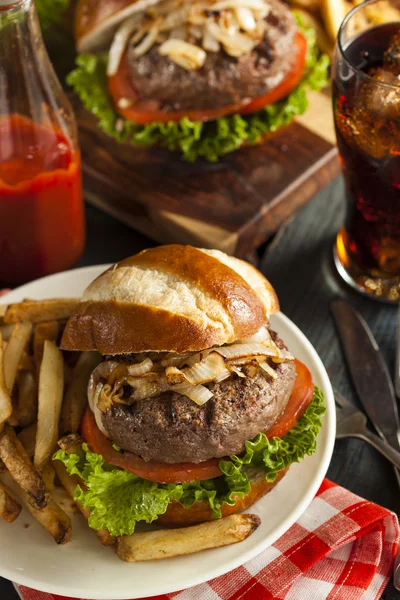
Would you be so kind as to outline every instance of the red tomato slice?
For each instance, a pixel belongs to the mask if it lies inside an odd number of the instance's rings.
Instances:
[[[180,463],[170,464],[153,461],[146,462],[141,458],[129,452],[120,453],[114,450],[112,444],[97,427],[92,411],[88,408],[85,413],[81,425],[81,434],[93,452],[102,455],[106,463],[114,465],[134,473],[145,479],[161,483],[176,483],[209,479],[222,475],[218,464],[221,459],[212,459],[199,464],[193,463]],[[285,410],[279,419],[266,434],[269,439],[273,437],[282,437],[294,426],[304,413],[312,398],[314,389],[311,373],[304,364],[296,359],[296,378],[294,390]]]
[[[85,413],[81,425],[81,435],[88,444],[91,450],[96,453],[102,455],[106,463],[120,467],[133,473],[145,479],[161,483],[177,483],[214,478],[220,476],[221,472],[219,468],[219,459],[212,459],[199,464],[191,463],[179,463],[171,464],[152,461],[147,462],[130,452],[119,453],[113,448],[112,444],[97,427],[92,411],[88,408]]]
[[[305,37],[298,31],[295,40],[297,51],[296,58],[292,69],[278,86],[266,94],[254,99],[246,99],[236,104],[216,109],[177,111],[165,111],[159,110],[157,102],[149,100],[145,101],[140,100],[139,94],[133,87],[126,52],[122,59],[118,71],[115,75],[108,78],[108,86],[109,92],[118,111],[122,116],[129,120],[143,125],[155,122],[165,123],[171,121],[180,121],[184,116],[193,121],[200,121],[204,122],[217,119],[234,113],[247,114],[254,112],[287,96],[300,82],[303,76],[306,62],[307,44]],[[123,98],[132,99],[134,103],[130,108],[120,108],[117,103]]]
[[[296,369],[296,377],[294,389],[285,410],[277,421],[266,433],[268,438],[277,437],[282,438],[291,429],[295,426],[297,422],[303,415],[312,400],[314,393],[314,387],[311,374],[307,367],[302,363],[296,359],[295,361]]]

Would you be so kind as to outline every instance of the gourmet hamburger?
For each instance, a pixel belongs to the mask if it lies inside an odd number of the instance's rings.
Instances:
[[[75,37],[79,55],[77,69],[70,74],[69,81],[88,108],[98,117],[100,126],[109,134],[122,141],[148,145],[156,144],[180,150],[187,159],[194,160],[199,156],[214,160],[246,143],[257,143],[281,126],[286,124],[307,108],[306,89],[319,89],[327,83],[327,56],[318,57],[312,31],[301,28],[287,5],[280,0],[79,0],[76,15]]]
[[[280,338],[269,326],[269,316],[279,309],[277,296],[270,283],[250,264],[215,250],[200,250],[189,246],[172,245],[146,250],[114,265],[90,284],[66,326],[61,345],[65,351],[98,351],[102,358],[90,377],[88,392],[89,405],[82,421],[81,434],[85,442],[80,452],[72,454],[60,451],[54,457],[63,461],[70,473],[79,475],[85,483],[86,489],[77,488],[76,498],[91,511],[90,526],[96,529],[106,529],[113,535],[131,534],[137,521],[158,521],[173,526],[202,522],[244,510],[276,485],[293,463],[314,452],[324,410],[322,393],[314,385],[307,367],[295,359]]]

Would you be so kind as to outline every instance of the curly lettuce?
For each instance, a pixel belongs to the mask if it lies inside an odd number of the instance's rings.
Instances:
[[[236,114],[205,123],[194,122],[185,117],[178,122],[159,123],[155,122],[148,125],[139,125],[119,117],[108,94],[106,72],[107,55],[83,54],[77,57],[76,68],[69,74],[67,81],[81,99],[85,107],[98,118],[100,128],[118,141],[139,145],[150,146],[157,144],[182,153],[184,159],[193,162],[200,157],[215,163],[220,157],[235,150],[244,143],[255,144],[266,134],[271,133],[291,122],[295,116],[303,114],[308,107],[307,94],[308,90],[320,90],[328,84],[328,76],[329,58],[325,55],[319,55],[316,45],[314,30],[302,28],[308,42],[307,67],[305,76],[299,85],[283,100],[268,106],[250,115],[244,116]]]
[[[83,444],[80,454],[68,454],[60,449],[52,459],[62,461],[68,472],[79,476],[84,485],[76,488],[75,499],[90,510],[89,526],[94,529],[107,529],[113,536],[128,535],[134,532],[136,523],[140,521],[150,523],[166,512],[169,503],[173,500],[180,501],[185,508],[189,508],[197,501],[207,501],[215,518],[221,518],[221,508],[223,504],[235,505],[235,497],[247,495],[251,488],[251,473],[253,469],[262,470],[268,482],[273,482],[281,470],[315,452],[317,436],[321,426],[321,417],[325,411],[323,393],[315,387],[314,398],[297,424],[282,438],[275,437],[270,440],[261,432],[253,441],[247,441],[243,456],[230,456],[229,460],[221,460],[220,465],[222,473],[220,477],[208,480],[178,484],[160,484],[149,481],[122,469],[106,464],[101,456],[90,451],[87,445]]]

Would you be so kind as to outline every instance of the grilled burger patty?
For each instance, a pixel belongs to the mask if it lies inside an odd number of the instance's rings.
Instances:
[[[174,392],[166,392],[157,397],[137,402],[131,406],[115,405],[101,416],[110,439],[120,447],[142,457],[146,461],[153,460],[167,463],[188,462],[198,463],[209,459],[243,452],[245,441],[253,438],[261,431],[267,431],[275,422],[286,406],[294,386],[295,376],[295,366],[293,361],[274,365],[279,378],[273,380],[260,368],[255,378],[240,378],[235,374],[222,382],[207,385],[215,394],[204,406],[200,407],[187,397]],[[283,343],[276,337],[277,346],[283,347]]]
[[[279,0],[268,0],[271,9],[267,18],[268,26],[264,40],[249,55],[236,58],[229,56],[222,50],[216,53],[208,52],[204,66],[198,70],[186,70],[173,62],[167,57],[159,55],[157,45],[144,55],[139,57],[134,56],[132,50],[128,50],[128,59],[131,71],[132,84],[142,100],[158,101],[159,109],[169,111],[215,109],[235,104],[242,100],[264,95],[277,86],[289,71],[293,64],[293,43],[297,28],[295,20],[288,7]]]

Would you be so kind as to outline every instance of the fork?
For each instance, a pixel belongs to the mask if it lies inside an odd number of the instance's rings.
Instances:
[[[400,469],[400,453],[393,448],[377,435],[371,432],[367,426],[367,418],[365,414],[353,406],[336,390],[334,391],[336,406],[336,439],[342,439],[348,437],[353,437],[361,439],[367,442],[377,450],[396,467]]]

